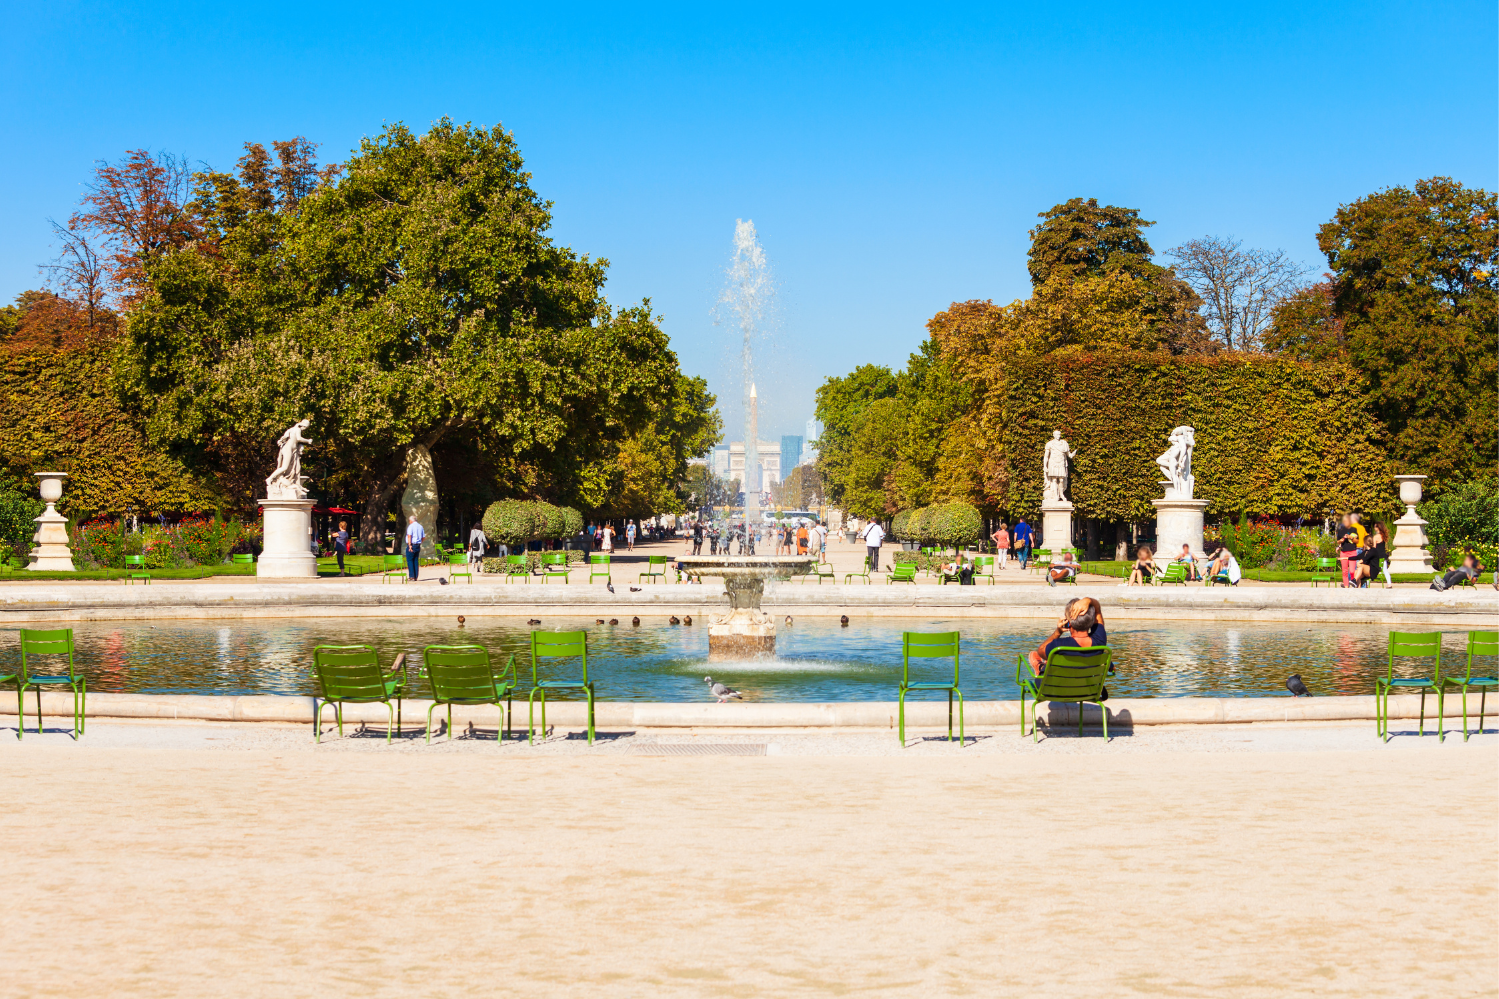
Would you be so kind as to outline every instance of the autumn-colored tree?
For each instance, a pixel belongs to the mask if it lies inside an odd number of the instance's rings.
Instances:
[[[1148,261],[1153,252],[1143,236],[1143,229],[1156,223],[1141,219],[1139,210],[1110,206],[1100,206],[1096,199],[1073,198],[1038,215],[1044,221],[1029,233],[1032,241],[1028,256],[1028,268],[1033,286],[1040,286],[1058,275],[1072,280],[1086,276],[1100,276],[1111,257],[1117,262],[1127,257],[1141,263]]]
[[[1277,304],[1272,313],[1271,324],[1264,337],[1264,347],[1268,352],[1282,354],[1300,360],[1318,362],[1347,361],[1347,347],[1344,317],[1337,312],[1335,297],[1335,286],[1331,275],[1324,275],[1324,280],[1297,291]]]
[[[137,148],[115,163],[99,162],[81,200],[81,208],[70,217],[67,229],[84,237],[92,236],[102,250],[111,292],[127,307],[139,301],[148,291],[147,266],[167,253],[188,245],[202,233],[194,213],[187,208],[191,174],[184,159],[170,153],[156,154]]]

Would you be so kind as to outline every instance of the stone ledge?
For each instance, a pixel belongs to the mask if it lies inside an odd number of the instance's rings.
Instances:
[[[774,703],[666,703],[598,701],[596,705],[596,727],[609,730],[692,728],[752,730],[763,729],[882,729],[896,726],[896,702]],[[1117,698],[1108,702],[1110,725],[1227,724],[1258,722],[1374,721],[1373,695],[1303,698]],[[97,692],[88,696],[88,717],[205,721],[307,723],[312,719],[314,698],[303,696],[245,695],[159,695]],[[965,706],[966,727],[973,730],[1020,726],[1019,701],[972,701]],[[946,729],[948,704],[944,701],[907,701],[907,726]],[[580,729],[587,719],[583,702],[548,702],[548,721],[557,727]],[[71,694],[43,692],[43,714],[50,728],[65,724],[72,715]],[[382,704],[348,705],[344,710],[345,722],[385,723],[388,715]],[[494,708],[454,708],[454,724],[493,726],[497,717]],[[1396,719],[1417,719],[1421,698],[1402,694],[1390,700],[1390,716]],[[403,702],[403,719],[407,724],[424,720],[431,700],[409,699]],[[1042,715],[1054,724],[1076,723],[1075,705],[1043,707]],[[515,723],[524,728],[528,703],[523,695],[514,701]],[[14,700],[0,696],[0,716],[16,716]],[[27,695],[27,727],[35,725],[35,695]],[[1085,705],[1084,722],[1098,722],[1098,708]],[[1447,718],[1461,717],[1455,700],[1448,704]],[[1435,698],[1427,704],[1427,720],[1435,719]],[[1470,724],[1476,724],[1476,703],[1470,699]],[[324,709],[324,721],[331,723],[332,709]]]

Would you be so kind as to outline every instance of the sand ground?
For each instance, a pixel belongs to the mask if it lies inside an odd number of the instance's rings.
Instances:
[[[846,995],[1496,996],[1499,985],[1499,735],[1376,741],[1369,724],[1140,729],[1112,741],[1060,731],[1037,745],[1005,731],[960,748],[932,739],[903,752],[887,734],[658,737],[645,733],[609,738],[591,749],[566,736],[536,748],[463,738],[432,747],[362,735],[313,747],[306,726],[169,725],[98,721],[79,744],[58,730],[19,742],[0,732],[0,779],[6,791],[0,873],[12,893],[0,921],[11,950],[3,992],[12,996],[323,996],[327,995],[742,996]],[[660,743],[751,746],[766,756],[670,756]]]

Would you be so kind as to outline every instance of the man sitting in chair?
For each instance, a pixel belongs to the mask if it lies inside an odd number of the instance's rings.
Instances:
[[[1037,648],[1029,653],[1029,663],[1036,677],[1043,674],[1047,657],[1053,650],[1061,648],[1091,648],[1094,644],[1092,632],[1098,622],[1096,614],[1088,597],[1069,601],[1063,616],[1058,625]]]
[[[1184,543],[1180,554],[1173,560],[1172,564],[1182,564],[1185,568],[1185,578],[1189,581],[1196,581],[1199,577],[1195,561],[1190,549],[1190,545]]]
[[[1231,552],[1225,546],[1219,548],[1208,568],[1205,578],[1213,583],[1225,583],[1236,585],[1240,582],[1241,576],[1240,567]]]
[[[1063,582],[1076,575],[1079,569],[1072,552],[1063,552],[1062,562],[1052,562],[1048,569],[1048,584],[1054,586],[1059,582]]]

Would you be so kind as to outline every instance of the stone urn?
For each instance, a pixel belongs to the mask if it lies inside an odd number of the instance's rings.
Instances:
[[[40,472],[35,474],[40,479],[39,488],[40,496],[46,504],[45,512],[35,520],[39,527],[33,538],[35,546],[31,554],[32,564],[27,568],[31,570],[76,571],[73,563],[66,526],[66,518],[56,511],[55,504],[61,499],[63,492],[63,481],[68,475],[63,472]]]
[[[1406,513],[1395,522],[1395,532],[1390,544],[1389,568],[1391,573],[1432,573],[1432,556],[1426,547],[1427,540],[1424,530],[1426,523],[1419,515],[1414,507],[1422,500],[1425,475],[1398,475],[1393,477],[1398,484],[1400,501],[1407,506]]]
[[[679,561],[684,571],[693,576],[723,577],[731,608],[730,613],[713,621],[709,629],[709,661],[774,656],[776,629],[775,622],[762,608],[764,585],[767,579],[784,579],[810,569],[814,556],[719,556],[682,556]]]

